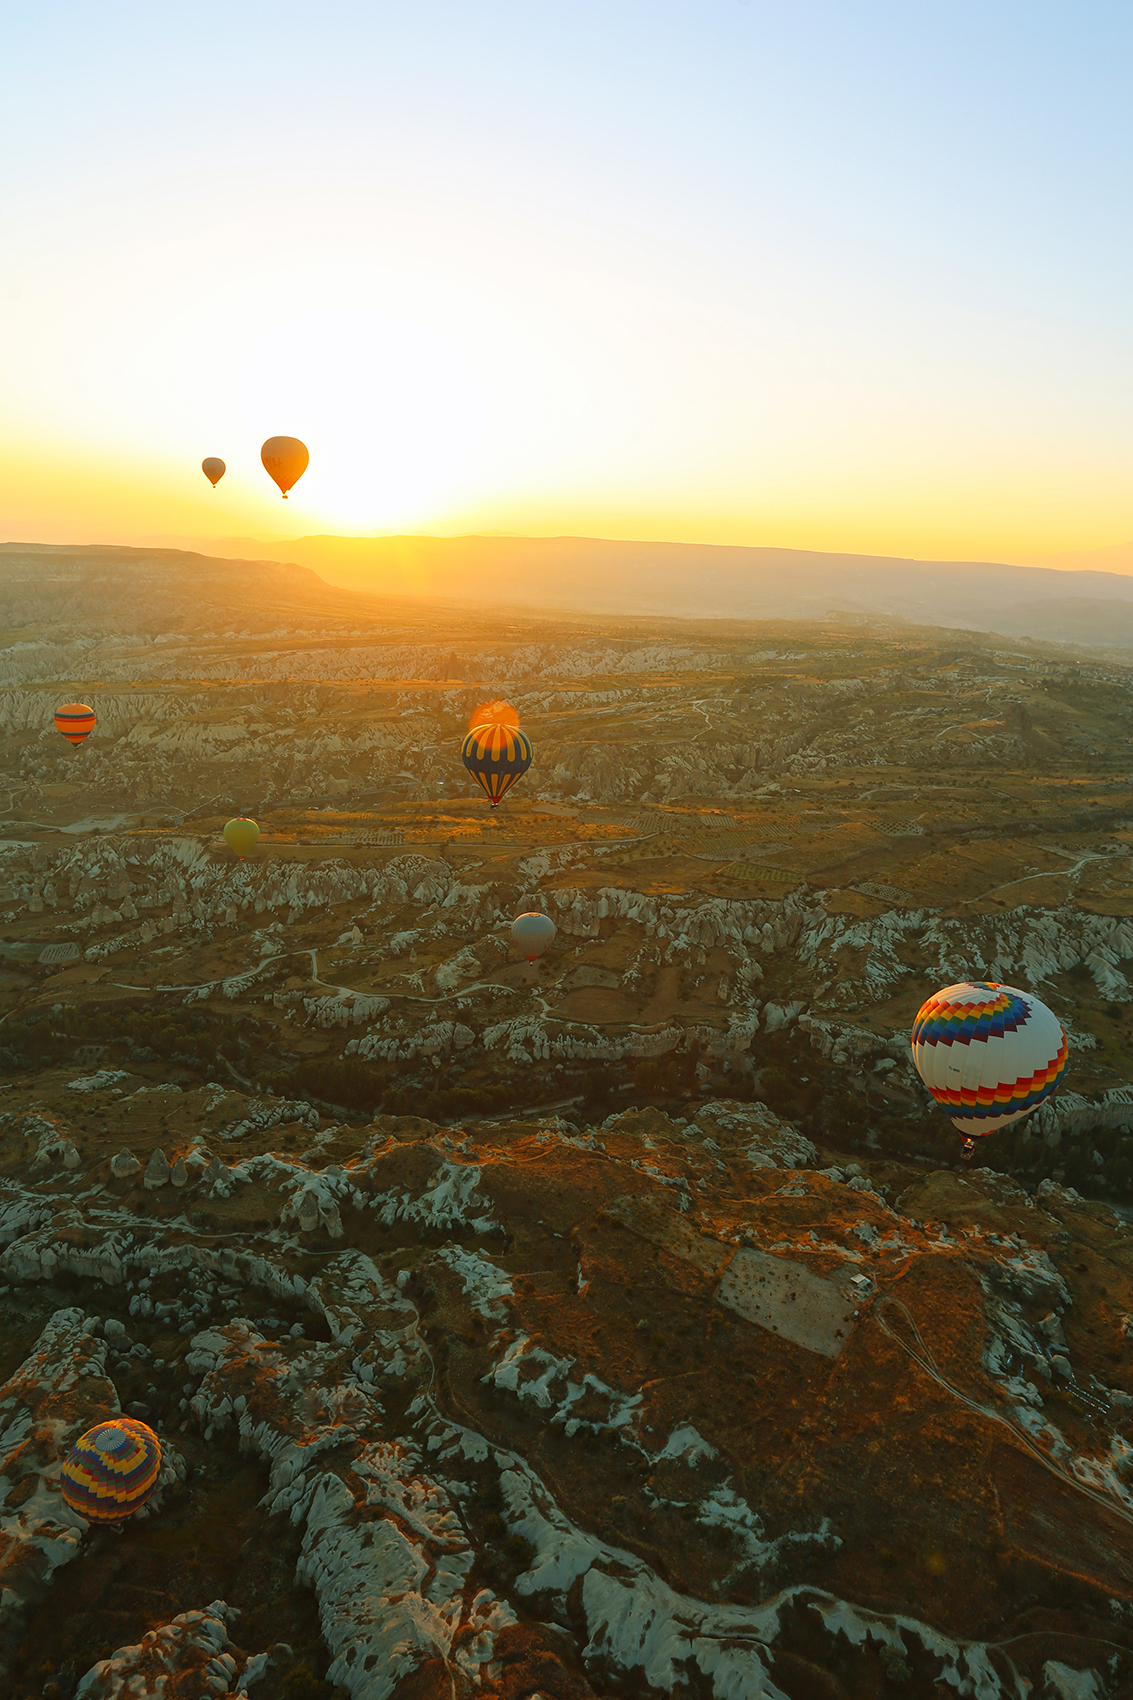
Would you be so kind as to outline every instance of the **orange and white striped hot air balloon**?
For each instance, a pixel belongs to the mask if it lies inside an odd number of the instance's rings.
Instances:
[[[96,716],[92,708],[87,704],[78,702],[71,702],[61,705],[55,710],[54,721],[57,730],[74,745],[79,745],[89,736],[96,723]]]

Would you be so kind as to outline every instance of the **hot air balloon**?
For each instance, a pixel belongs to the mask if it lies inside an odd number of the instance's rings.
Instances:
[[[88,737],[96,723],[96,716],[92,708],[85,703],[72,702],[61,705],[55,712],[54,721],[57,730],[63,734],[72,745],[79,745]]]
[[[463,764],[484,790],[492,807],[497,807],[501,798],[531,765],[532,751],[529,739],[518,728],[486,725],[472,729],[464,739],[461,753]]]
[[[283,499],[287,499],[289,491],[306,470],[309,463],[309,454],[305,445],[296,438],[280,436],[267,439],[261,447],[261,460],[266,470],[281,490]]]
[[[114,1524],[132,1515],[151,1497],[161,1466],[161,1447],[155,1432],[142,1422],[129,1418],[112,1418],[85,1432],[74,1445],[61,1467],[61,1490],[66,1503],[88,1521]]]
[[[218,457],[205,457],[201,464],[201,469],[214,489],[227,470],[224,461]]]
[[[472,730],[479,726],[490,725],[500,725],[514,728],[519,726],[519,718],[517,710],[510,704],[501,700],[492,700],[479,704],[473,711],[468,720],[468,729]]]
[[[924,1083],[963,1136],[963,1157],[970,1160],[976,1141],[1027,1114],[1056,1091],[1066,1067],[1068,1048],[1065,1032],[1053,1012],[1032,994],[995,982],[967,982],[945,988],[923,1003],[913,1025],[911,1041],[914,1064]]]
[[[556,935],[556,928],[549,916],[538,912],[527,912],[517,917],[512,923],[511,932],[513,941],[529,963],[533,963],[548,947]]]
[[[248,851],[252,849],[258,840],[260,833],[258,825],[254,820],[246,817],[239,817],[228,820],[223,830],[223,835],[230,848],[243,860]]]

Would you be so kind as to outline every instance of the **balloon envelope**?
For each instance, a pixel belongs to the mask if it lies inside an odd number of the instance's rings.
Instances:
[[[534,962],[548,947],[556,935],[556,928],[549,916],[538,912],[527,912],[517,917],[512,923],[511,934],[517,947],[529,962]]]
[[[258,824],[250,818],[238,817],[228,821],[223,830],[223,835],[230,848],[242,859],[258,840],[260,834]]]
[[[67,1505],[91,1522],[117,1522],[133,1514],[150,1498],[161,1467],[161,1447],[156,1435],[146,1424],[130,1418],[112,1418],[85,1433],[73,1446],[61,1469],[61,1490]]]
[[[201,464],[201,469],[214,489],[225,473],[226,469],[225,462],[218,457],[205,457]]]
[[[1054,1012],[1031,994],[994,982],[969,982],[947,987],[926,1001],[914,1021],[911,1040],[914,1063],[927,1088],[961,1133],[971,1138],[987,1135],[1029,1113],[1056,1090],[1067,1065],[1067,1038]]]
[[[289,491],[306,470],[309,463],[309,454],[305,445],[297,438],[280,436],[267,439],[261,447],[261,459],[265,469],[276,483],[286,500]]]
[[[73,745],[81,744],[89,735],[96,723],[96,717],[92,708],[85,703],[72,702],[61,705],[55,712],[54,721],[57,730],[63,734]]]
[[[494,700],[479,704],[473,711],[468,720],[468,729],[472,730],[480,726],[488,725],[519,726],[519,718],[517,710],[510,704],[501,700]]]
[[[529,739],[518,728],[484,725],[471,730],[464,739],[461,754],[464,767],[479,782],[494,809],[503,796],[531,765],[532,751]]]

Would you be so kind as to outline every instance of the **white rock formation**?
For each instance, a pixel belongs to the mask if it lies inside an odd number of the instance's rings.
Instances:
[[[88,1427],[92,1411],[113,1415],[119,1412],[117,1393],[105,1373],[107,1345],[79,1308],[56,1310],[45,1326],[33,1351],[0,1389],[0,1633],[16,1630],[29,1606],[41,1600],[56,1570],[76,1556],[88,1524],[64,1502],[59,1485],[61,1462],[75,1439]],[[12,1510],[4,1508],[9,1494],[18,1501]],[[34,1480],[31,1494],[23,1491],[29,1475]]]
[[[229,1648],[228,1626],[239,1613],[222,1601],[213,1601],[208,1607],[179,1614],[171,1622],[148,1632],[139,1644],[119,1648],[88,1671],[75,1689],[75,1700],[126,1700],[135,1697],[191,1692],[201,1700],[219,1700],[223,1697],[247,1700],[246,1690],[236,1686],[237,1662]]]
[[[152,1152],[144,1172],[143,1183],[147,1190],[155,1190],[167,1184],[170,1179],[170,1166],[162,1150],[158,1148]]]

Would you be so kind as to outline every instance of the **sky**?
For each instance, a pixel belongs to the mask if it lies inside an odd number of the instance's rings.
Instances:
[[[1133,6],[953,0],[327,0],[198,0],[191,8],[4,0],[0,92],[0,540],[59,542],[474,531],[660,538],[983,560],[1077,559],[1133,543],[1133,102]],[[285,504],[259,464],[260,442],[278,433],[306,441],[311,466]],[[214,493],[199,470],[203,455],[221,455],[229,469]]]

